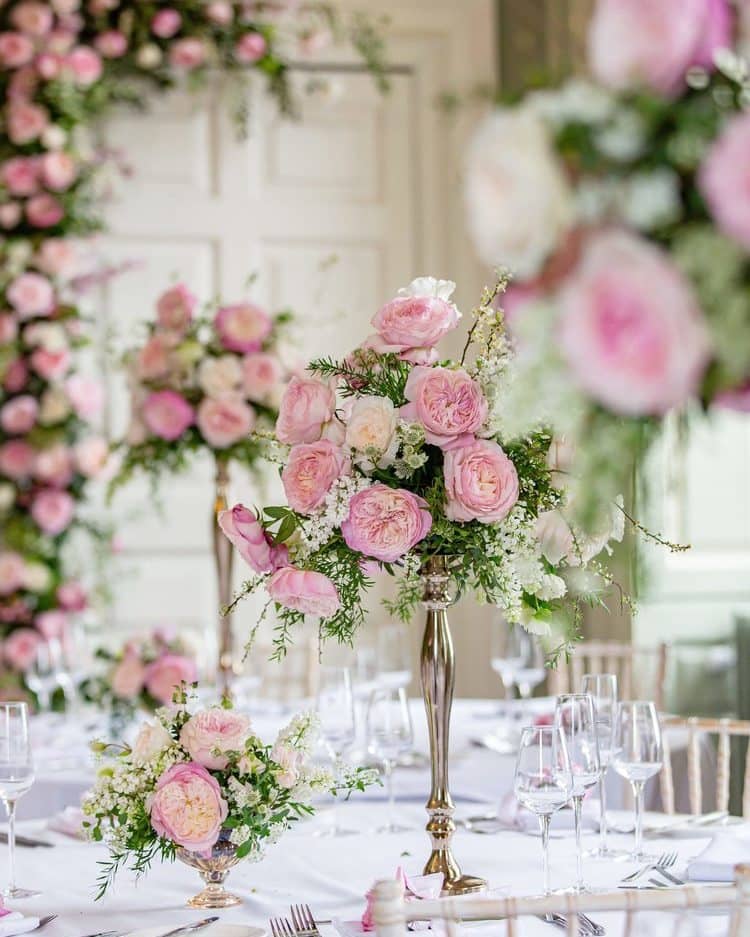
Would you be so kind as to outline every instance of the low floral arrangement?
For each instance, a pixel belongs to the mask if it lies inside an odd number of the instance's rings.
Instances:
[[[492,265],[502,259],[517,275],[505,309],[521,350],[515,375],[509,372],[511,410],[519,431],[539,420],[555,427],[577,445],[576,471],[588,493],[602,499],[621,489],[624,474],[655,437],[667,411],[704,408],[714,404],[750,410],[750,191],[746,183],[750,152],[750,67],[735,49],[750,42],[748,5],[716,0],[642,2],[638,0],[596,0],[587,44],[592,78],[539,87],[488,116],[471,144],[467,168],[467,199],[473,238],[482,257]]]
[[[199,678],[196,656],[172,628],[157,628],[148,636],[129,639],[119,651],[114,652],[101,648],[97,650],[96,657],[106,665],[106,673],[86,680],[81,688],[85,699],[109,710],[114,724],[121,725],[130,720],[138,709],[151,712],[170,703],[176,690],[184,684],[192,684]]]
[[[363,789],[375,779],[370,771],[337,766],[336,773],[313,764],[311,757],[319,734],[315,715],[308,713],[295,717],[270,746],[254,733],[249,717],[232,710],[229,704],[191,713],[184,688],[175,694],[173,709],[158,711],[156,722],[143,724],[132,748],[94,743],[103,758],[117,751],[117,757],[102,767],[95,785],[83,800],[84,826],[92,840],[107,842],[111,855],[99,881],[101,898],[119,869],[127,864],[140,874],[147,870],[156,857],[173,862],[181,850],[207,856],[222,835],[227,835],[238,857],[256,861],[296,821],[314,813],[311,798],[322,793],[340,794]]]
[[[132,415],[120,470],[113,482],[114,488],[129,479],[136,470],[148,472],[154,480],[162,473],[183,470],[197,451],[208,449],[215,459],[227,464],[234,461],[251,468],[259,458],[259,444],[252,436],[253,431],[273,428],[281,395],[289,374],[279,349],[279,340],[292,315],[287,310],[272,316],[253,302],[199,308],[197,299],[184,284],[177,284],[158,298],[155,322],[149,325],[146,343],[126,355],[132,394]]]
[[[399,577],[398,594],[389,611],[408,621],[421,596],[420,569],[428,558],[447,555],[460,592],[469,591],[501,609],[509,621],[550,638],[553,646],[563,650],[576,634],[577,615],[563,615],[563,598],[571,596],[566,571],[590,564],[613,536],[622,537],[621,509],[611,504],[593,539],[565,520],[569,499],[556,466],[557,447],[544,429],[516,438],[505,431],[505,400],[498,390],[512,356],[497,299],[505,286],[504,278],[484,294],[459,361],[438,360],[437,342],[458,325],[460,313],[450,298],[456,284],[428,277],[415,280],[371,319],[376,332],[344,360],[318,359],[308,366],[309,376],[292,378],[281,402],[272,457],[282,465],[281,477],[289,505],[253,511],[239,504],[219,516],[220,527],[255,573],[237,598],[264,586],[277,613],[276,650],[283,654],[293,628],[309,615],[319,618],[322,635],[349,641],[366,616],[362,598],[380,570]]]

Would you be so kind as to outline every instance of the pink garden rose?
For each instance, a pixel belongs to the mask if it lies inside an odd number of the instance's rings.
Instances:
[[[54,304],[54,291],[48,279],[37,273],[28,272],[20,275],[13,280],[7,290],[6,295],[8,301],[18,313],[21,318],[30,318],[36,316],[46,316],[52,311]]]
[[[436,280],[430,277],[423,277],[413,281],[408,288],[399,290],[399,295],[381,308],[371,320],[384,345],[380,351],[404,352],[411,349],[431,348],[448,332],[457,326],[460,316],[456,307],[449,299],[456,285],[450,281]]]
[[[741,244],[746,250],[750,250],[750,187],[747,182],[747,167],[750,163],[750,113],[745,112],[731,117],[710,149],[699,172],[699,186],[706,200],[710,212],[721,231]]]
[[[0,225],[4,230],[9,230],[17,226],[21,219],[22,213],[21,205],[17,202],[6,202],[0,206]]]
[[[74,612],[79,612],[84,610],[88,604],[88,595],[81,583],[75,580],[70,580],[60,584],[57,589],[56,594],[57,599],[60,605],[65,611]]]
[[[350,460],[343,450],[326,439],[314,443],[300,444],[292,447],[281,476],[289,507],[303,514],[309,514],[322,504],[334,481],[343,476],[350,474],[351,466]]]
[[[711,352],[707,329],[688,283],[662,250],[632,234],[613,230],[598,235],[587,244],[579,267],[561,293],[560,343],[577,383],[600,403],[618,413],[630,415],[661,414],[684,403],[696,391]]]
[[[259,306],[249,303],[219,308],[216,314],[214,324],[223,347],[230,351],[241,353],[251,353],[260,351],[264,342],[272,332],[273,324],[271,317]]]
[[[36,457],[34,471],[35,478],[43,484],[58,488],[68,486],[73,476],[73,461],[70,449],[63,443],[56,443],[39,451]]]
[[[519,494],[519,482],[514,464],[495,441],[477,439],[465,445],[457,446],[444,454],[444,471],[446,494],[445,514],[449,520],[464,522],[476,520],[482,523],[493,523],[502,521],[516,504]]]
[[[228,814],[228,805],[221,795],[219,784],[204,767],[193,762],[175,764],[162,775],[150,800],[150,817],[152,826],[158,835],[192,852],[208,855],[219,836],[222,825]]]
[[[168,337],[162,334],[153,334],[138,352],[135,359],[135,367],[137,375],[141,380],[147,381],[156,380],[167,376],[171,369],[171,355],[173,348],[173,344]]]
[[[167,705],[172,702],[174,691],[184,682],[190,684],[196,681],[198,676],[196,662],[188,656],[170,653],[163,655],[147,666],[145,677],[145,685],[150,695],[162,705]]]
[[[2,32],[0,36],[0,62],[4,67],[9,69],[18,68],[30,62],[34,54],[34,47],[32,41],[26,36],[16,32]]]
[[[46,641],[64,639],[69,627],[69,622],[68,617],[64,611],[57,609],[52,609],[38,614],[35,619],[35,627]]]
[[[272,600],[283,606],[305,614],[321,618],[329,618],[340,608],[340,598],[335,585],[327,576],[316,572],[297,569],[291,566],[284,566],[275,572],[268,582],[267,587],[268,593]]]
[[[3,405],[0,411],[0,425],[5,432],[12,435],[22,435],[27,433],[35,426],[39,410],[39,405],[36,399],[30,395],[22,395],[13,398]]]
[[[48,3],[38,2],[34,0],[25,0],[14,7],[11,12],[10,19],[14,26],[21,32],[36,37],[45,36],[53,26],[53,13]]]
[[[50,536],[56,536],[68,528],[73,519],[75,511],[75,503],[71,495],[66,491],[51,489],[43,489],[34,496],[31,507],[31,516],[43,532]]]
[[[36,451],[23,439],[11,439],[0,446],[0,473],[11,479],[18,481],[28,478],[32,473],[36,458]]]
[[[249,435],[255,426],[256,416],[252,407],[238,394],[225,394],[218,398],[204,397],[197,410],[197,425],[207,443],[213,448],[222,449],[229,447]]]
[[[206,4],[205,11],[206,17],[213,23],[225,26],[232,22],[233,16],[233,8],[231,3],[226,0],[214,0]]]
[[[89,86],[98,81],[101,76],[103,69],[101,58],[96,51],[86,46],[76,46],[66,58],[65,64],[73,76],[76,83],[84,87]]]
[[[146,668],[136,653],[126,653],[113,670],[110,680],[112,691],[117,698],[127,700],[135,700],[141,692],[144,686]]]
[[[273,399],[282,382],[283,374],[281,363],[274,355],[262,352],[256,352],[244,356],[241,363],[242,370],[243,390],[247,398],[254,402],[268,405]]]
[[[142,418],[150,432],[157,437],[170,441],[176,440],[194,423],[195,415],[193,409],[183,396],[173,390],[161,390],[149,394],[142,407]]]
[[[79,374],[75,374],[67,378],[64,385],[66,395],[75,413],[80,419],[90,422],[100,414],[104,401],[104,393],[102,385],[98,379]]]
[[[216,707],[196,713],[183,726],[180,733],[180,742],[194,761],[210,770],[224,770],[230,762],[227,753],[244,753],[245,743],[251,732],[250,718],[236,711]]]
[[[109,454],[109,446],[106,440],[100,436],[87,436],[76,443],[73,450],[75,465],[78,472],[86,478],[94,478],[100,475],[107,465]]]
[[[46,238],[40,246],[35,257],[35,266],[44,273],[50,276],[68,276],[73,273],[78,263],[78,253],[74,244],[64,238]]]
[[[18,673],[24,673],[28,671],[35,660],[39,645],[42,639],[36,630],[24,627],[13,630],[0,646],[0,659],[4,660],[10,668]]]
[[[25,577],[25,564],[22,556],[14,551],[6,551],[0,552],[0,595],[6,596],[16,591],[23,585]]]
[[[205,63],[207,51],[205,43],[201,39],[195,38],[185,38],[179,40],[172,45],[169,51],[169,61],[174,67],[189,71]]]
[[[48,124],[49,116],[46,109],[38,105],[20,101],[11,103],[8,110],[7,125],[8,135],[14,144],[22,145],[36,140]]]
[[[288,563],[287,549],[284,545],[274,546],[254,513],[243,505],[237,504],[232,508],[219,513],[218,524],[225,535],[236,548],[245,562],[258,574],[269,573]]]
[[[61,221],[64,216],[64,208],[58,199],[46,193],[42,193],[31,198],[26,204],[25,210],[27,219],[32,226],[39,228],[46,228],[53,227]]]
[[[348,546],[366,556],[385,562],[394,562],[402,557],[428,534],[433,523],[425,499],[403,489],[394,489],[382,484],[375,484],[352,496],[350,503],[349,517],[341,524],[341,532]]]
[[[157,302],[157,322],[162,329],[182,335],[185,333],[191,322],[197,305],[197,298],[184,284],[180,283],[166,291],[160,296]]]
[[[728,0],[597,0],[589,29],[588,46],[589,63],[595,77],[608,87],[618,91],[644,85],[660,94],[675,95],[684,87],[686,73],[692,65],[713,66],[713,54],[720,49],[731,47],[731,17]]]
[[[428,443],[444,447],[452,443],[459,437],[477,432],[487,417],[488,405],[480,386],[462,369],[418,367],[411,371],[405,387],[405,395],[409,403],[401,409],[401,417],[407,421],[422,423],[425,429],[425,438]]]
[[[40,161],[41,176],[47,188],[57,192],[65,191],[75,182],[78,170],[76,162],[70,154],[63,151],[56,151],[44,155]]]
[[[62,378],[69,371],[71,363],[71,354],[69,349],[65,348],[53,351],[45,348],[36,348],[32,354],[30,360],[31,366],[35,373],[44,379],[51,382]]]
[[[151,30],[157,37],[166,39],[174,36],[179,31],[182,24],[182,18],[179,12],[173,8],[164,8],[156,13],[151,22]]]
[[[261,33],[250,32],[243,35],[236,44],[234,52],[236,60],[246,65],[255,63],[265,55],[267,50],[267,42]]]
[[[111,29],[98,34],[95,40],[95,45],[98,52],[105,58],[113,59],[118,58],[124,55],[128,48],[128,41],[125,35],[119,30]]]
[[[336,404],[335,392],[332,386],[314,378],[307,378],[294,376],[287,387],[281,401],[276,427],[276,435],[281,442],[292,444],[314,442],[321,438],[324,425],[333,418]]]
[[[38,189],[39,180],[36,160],[30,157],[15,157],[4,162],[0,174],[3,183],[12,196],[28,196],[34,194]]]

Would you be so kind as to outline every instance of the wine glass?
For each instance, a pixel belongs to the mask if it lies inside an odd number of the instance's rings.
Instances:
[[[610,763],[613,743],[615,718],[617,707],[617,677],[613,674],[585,674],[582,681],[581,692],[591,695],[594,707],[601,770],[600,785],[600,837],[599,846],[586,854],[597,858],[610,859],[622,857],[623,853],[608,847],[608,826],[606,802],[606,776]]]
[[[8,884],[2,892],[3,897],[15,899],[36,896],[38,892],[17,887],[15,883],[15,812],[17,800],[30,789],[34,780],[34,774],[29,729],[27,704],[23,702],[0,702],[0,795],[8,816],[9,875]]]
[[[36,695],[40,712],[51,712],[54,691],[60,686],[61,659],[62,653],[60,642],[56,638],[44,639],[37,644],[36,652],[26,676],[27,685]]]
[[[396,689],[407,686],[411,679],[412,664],[407,631],[401,624],[389,624],[378,628],[376,640],[376,666],[378,683],[385,689]]]
[[[587,694],[566,694],[558,697],[555,715],[555,726],[561,730],[564,738],[570,763],[573,783],[572,796],[575,820],[576,850],[576,883],[573,889],[574,893],[586,893],[588,889],[583,880],[581,834],[581,817],[583,800],[587,790],[592,787],[599,781],[601,772],[595,716],[592,697]]]
[[[499,622],[493,628],[491,636],[491,667],[498,675],[503,685],[505,700],[513,699],[516,682],[516,675],[523,665],[523,659],[519,646],[510,639],[517,629],[508,629],[504,622]]]
[[[551,815],[566,805],[572,796],[573,782],[567,750],[562,732],[558,727],[551,726],[525,727],[521,736],[514,780],[514,792],[519,803],[538,816],[542,834],[544,895],[550,895],[549,850],[549,832]]]
[[[398,826],[395,822],[395,803],[393,775],[399,756],[411,750],[413,742],[413,730],[406,692],[403,687],[396,690],[377,690],[372,693],[368,706],[366,723],[367,748],[369,753],[381,761],[383,765],[388,797],[388,822],[379,832],[400,832],[409,828]]]
[[[317,711],[320,721],[322,738],[332,760],[336,764],[342,760],[344,754],[354,743],[356,735],[356,721],[350,669],[345,667],[323,665],[320,669],[320,675],[317,699]],[[338,823],[338,811],[334,800],[332,827],[328,835],[338,836],[349,835],[354,832],[340,827]]]
[[[637,862],[651,861],[650,857],[644,854],[642,847],[642,829],[644,790],[646,782],[662,770],[663,756],[660,722],[653,702],[629,701],[620,703],[616,712],[612,756],[612,763],[616,772],[631,783],[635,799],[635,836],[634,851],[630,858]]]

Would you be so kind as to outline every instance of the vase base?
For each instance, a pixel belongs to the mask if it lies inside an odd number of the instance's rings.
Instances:
[[[189,899],[186,903],[188,907],[203,909],[218,909],[232,907],[242,904],[242,899],[238,896],[222,889],[218,890],[208,888]]]
[[[475,876],[467,874],[462,874],[457,878],[450,881],[445,881],[441,894],[443,896],[453,896],[457,895],[481,892],[487,890],[488,884],[485,879]]]

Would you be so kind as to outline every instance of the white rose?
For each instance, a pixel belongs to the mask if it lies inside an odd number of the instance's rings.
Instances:
[[[70,404],[67,396],[61,388],[55,387],[51,387],[42,395],[39,413],[39,420],[40,424],[47,426],[53,425],[64,421],[69,415],[71,411]]]
[[[375,396],[362,396],[354,401],[346,427],[345,440],[347,445],[361,455],[353,460],[366,470],[374,468],[375,464],[380,468],[384,468],[391,464],[395,458],[398,446],[396,431],[398,423],[398,414],[391,400],[385,397]],[[362,459],[363,455],[369,458]]]
[[[9,483],[2,483],[0,486],[0,511],[7,511],[13,504],[15,500],[15,487]]]
[[[39,346],[50,352],[62,351],[69,347],[66,330],[61,325],[54,323],[36,322],[24,329],[23,337],[25,342],[29,346]]]
[[[442,280],[429,276],[415,278],[408,287],[398,289],[398,296],[427,297],[437,298],[445,301],[449,301],[456,287],[455,281]]]
[[[223,394],[236,391],[241,386],[243,375],[239,359],[233,355],[225,355],[220,357],[210,357],[203,360],[199,367],[198,378],[201,388],[208,396],[220,398]]]
[[[67,134],[63,128],[53,124],[48,126],[43,130],[40,138],[43,146],[49,150],[58,150],[63,148],[67,141]]]
[[[162,724],[158,721],[154,723],[144,723],[141,728],[132,748],[132,758],[135,763],[144,763],[151,760],[172,742],[172,738]]]
[[[160,48],[155,44],[147,44],[138,49],[136,56],[136,60],[139,67],[150,69],[158,66],[161,62],[163,57]]]
[[[466,195],[470,230],[480,257],[490,265],[506,265],[522,279],[537,273],[547,257],[554,249],[573,220],[573,199],[561,166],[553,153],[549,137],[542,123],[530,112],[518,109],[502,109],[496,111],[481,124],[470,145],[466,171]]]
[[[41,563],[31,562],[27,562],[25,566],[23,577],[23,584],[30,592],[39,593],[45,592],[49,587],[51,583],[51,574],[49,569]]]

